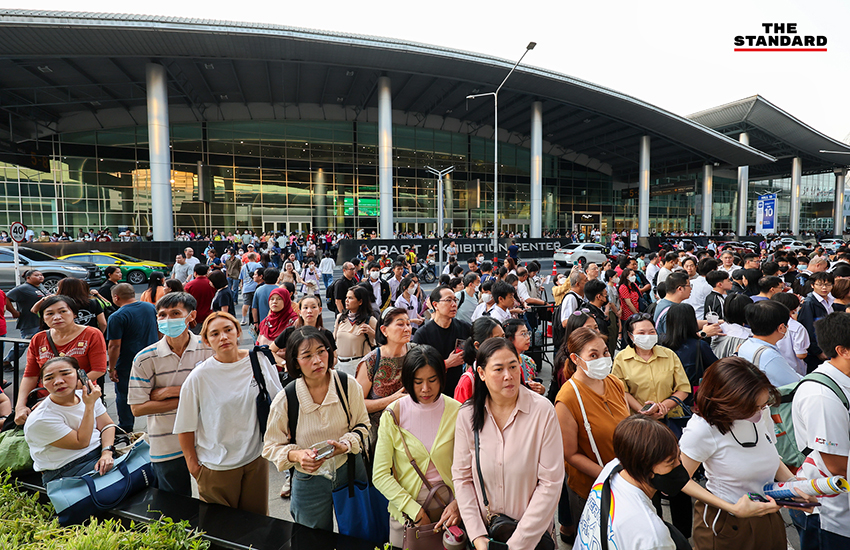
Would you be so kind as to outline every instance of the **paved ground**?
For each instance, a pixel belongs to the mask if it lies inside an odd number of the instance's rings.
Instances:
[[[286,474],[278,472],[270,462],[269,467],[270,472],[269,491],[269,512],[270,516],[292,521],[289,506],[289,499],[280,498],[279,493]],[[799,542],[796,531],[792,526],[787,511],[783,511],[782,514],[786,524],[786,530],[790,548],[799,550]],[[543,378],[544,385],[548,386],[552,376],[552,354],[548,353],[539,375]],[[109,400],[108,412],[113,419],[117,419],[117,413],[114,402],[115,390],[112,381],[106,383],[107,396],[113,398]],[[240,347],[246,349],[250,348],[253,342],[249,332],[245,331],[240,342]],[[334,315],[326,308],[323,312],[323,322],[326,327],[333,326]],[[7,317],[8,331],[8,337],[19,337],[19,333],[14,327],[14,321]],[[146,418],[137,418],[135,426],[136,431],[146,431]],[[552,264],[550,260],[541,260],[544,275],[551,274],[551,265],[547,269],[547,264]],[[135,287],[138,297],[147,288],[144,284]],[[423,291],[430,292],[437,284],[433,284],[423,284]],[[665,520],[670,522],[669,508],[665,503]],[[559,547],[566,550],[571,546],[559,541]],[[341,277],[341,270],[337,269],[336,277]],[[6,372],[6,379],[10,379],[10,375]],[[236,310],[241,311],[241,303]],[[197,496],[196,486],[193,493]],[[563,267],[558,270],[564,272]]]

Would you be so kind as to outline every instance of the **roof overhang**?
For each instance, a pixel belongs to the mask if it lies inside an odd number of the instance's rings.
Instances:
[[[155,60],[168,68],[172,121],[246,120],[303,118],[371,120],[377,107],[376,80],[384,74],[392,78],[394,121],[408,125],[447,129],[493,139],[493,103],[486,98],[468,101],[466,95],[493,90],[513,66],[513,62],[480,54],[399,40],[261,24],[164,17],[91,13],[0,10],[0,107],[14,118],[10,132],[20,141],[59,132],[145,125],[145,64]],[[725,166],[772,164],[775,157],[704,126],[619,92],[549,70],[523,65],[517,69],[500,93],[499,140],[525,144],[529,141],[531,102],[543,103],[544,151],[627,181],[637,178],[640,136],[651,136],[652,175],[675,174],[712,162]],[[9,123],[0,115],[0,132]]]

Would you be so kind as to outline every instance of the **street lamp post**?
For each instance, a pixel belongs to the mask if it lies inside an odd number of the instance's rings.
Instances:
[[[499,164],[498,159],[498,94],[500,90],[528,52],[536,47],[536,42],[529,42],[525,51],[506,76],[494,92],[481,93],[468,95],[466,99],[475,99],[479,97],[488,96],[492,95],[494,99],[494,209],[493,243],[494,251],[494,260],[498,259],[498,237],[499,233],[498,228],[498,202],[497,198],[498,184],[498,168]]]
[[[425,170],[437,176],[438,180],[438,203],[437,207],[438,227],[438,251],[439,255],[438,264],[438,273],[441,273],[443,268],[443,243],[442,241],[444,233],[444,212],[443,214],[444,203],[443,177],[454,171],[454,165],[441,171],[426,165]]]

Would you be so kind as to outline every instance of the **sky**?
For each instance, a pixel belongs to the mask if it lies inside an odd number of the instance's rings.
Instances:
[[[537,0],[532,2],[433,0],[429,2],[400,2],[396,0],[316,0],[214,2],[191,0],[149,0],[116,4],[113,0],[27,0],[25,9],[125,12],[224,20],[257,22],[395,38],[470,51],[516,61],[530,40],[539,45],[525,57],[524,63],[570,75],[632,96],[682,116],[757,94],[824,134],[843,142],[850,132],[850,105],[846,99],[850,90],[850,43],[848,29],[850,2],[844,0],[714,0],[710,2],[684,2],[680,0],[609,1]],[[765,35],[762,23],[797,23],[797,35],[826,36],[828,52],[734,52],[734,38],[739,35]],[[0,0],[2,8],[23,8],[20,1]]]

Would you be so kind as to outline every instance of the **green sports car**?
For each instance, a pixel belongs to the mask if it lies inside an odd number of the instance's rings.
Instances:
[[[159,271],[167,275],[169,273],[169,269],[166,265],[159,262],[142,260],[124,254],[103,252],[89,252],[87,253],[79,253],[62,256],[58,259],[66,259],[76,261],[84,261],[93,263],[102,268],[113,265],[118,266],[122,273],[122,280],[134,285],[145,284],[153,271]]]

